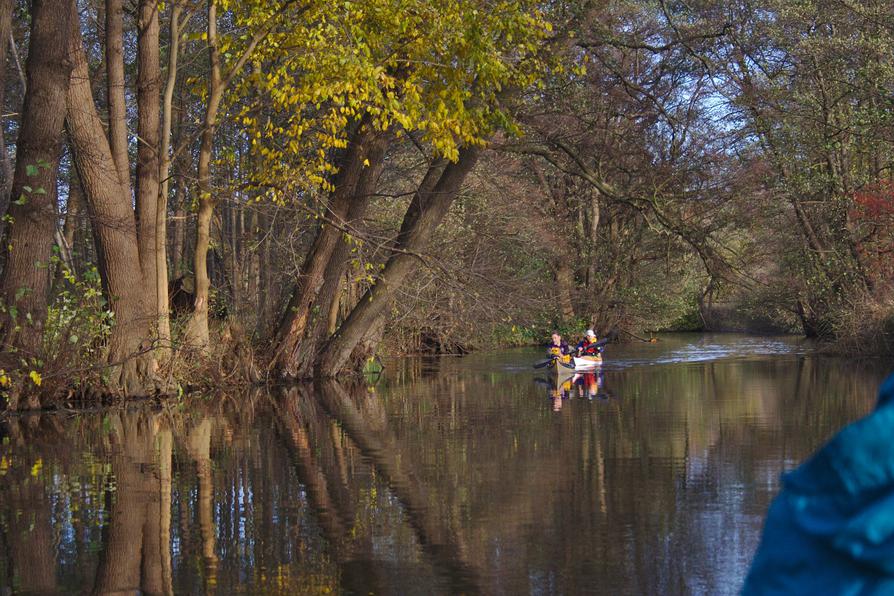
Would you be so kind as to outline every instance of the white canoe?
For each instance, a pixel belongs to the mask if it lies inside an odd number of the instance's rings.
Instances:
[[[577,370],[588,370],[600,366],[602,363],[602,359],[601,354],[597,356],[593,356],[573,357],[575,368]]]

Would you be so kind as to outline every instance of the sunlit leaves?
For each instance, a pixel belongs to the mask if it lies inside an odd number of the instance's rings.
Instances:
[[[501,108],[497,95],[509,86],[528,86],[538,76],[539,62],[533,56],[551,29],[532,1],[369,0],[362,2],[298,2],[279,13],[275,3],[222,3],[239,32],[264,26],[269,18],[283,19],[254,51],[252,72],[243,78],[229,101],[238,106],[237,120],[243,127],[253,153],[257,179],[267,187],[330,190],[329,179],[334,170],[333,151],[345,147],[350,128],[366,115],[377,129],[417,133],[434,153],[456,160],[461,145],[482,145],[494,130],[512,123]],[[221,36],[220,49],[227,53],[240,39]]]

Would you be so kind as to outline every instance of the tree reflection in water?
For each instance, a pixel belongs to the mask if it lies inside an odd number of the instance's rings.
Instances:
[[[0,587],[18,592],[170,593],[483,592],[719,593],[738,590],[757,540],[763,515],[782,469],[791,467],[843,424],[869,411],[880,374],[814,359],[795,357],[616,370],[573,386],[560,412],[554,412],[548,389],[532,384],[530,376],[462,368],[466,364],[437,364],[402,370],[376,388],[330,382],[160,408],[136,407],[72,417],[59,413],[7,418],[0,454]]]

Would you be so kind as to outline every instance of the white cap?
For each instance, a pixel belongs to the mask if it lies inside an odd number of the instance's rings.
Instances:
[[[589,330],[586,330],[586,336],[590,337],[591,336],[596,336],[595,332],[591,329],[587,329]]]

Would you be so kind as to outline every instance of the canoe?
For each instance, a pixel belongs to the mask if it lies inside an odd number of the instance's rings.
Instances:
[[[573,358],[575,370],[587,370],[601,365],[603,361],[601,355],[592,356],[574,357]]]
[[[571,362],[563,362],[560,358],[555,358],[550,362],[549,368],[554,372],[565,374],[572,374],[575,370],[575,365]]]
[[[550,363],[550,364],[547,370],[550,372],[552,385],[553,389],[558,389],[571,379],[577,373],[574,364],[571,362],[564,362],[557,358]],[[570,384],[567,389],[570,390]]]
[[[575,371],[586,371],[594,369],[602,364],[602,358],[601,355],[595,356],[572,357],[571,362],[563,362],[558,358],[553,360],[549,366],[552,371],[563,374],[572,373]]]

